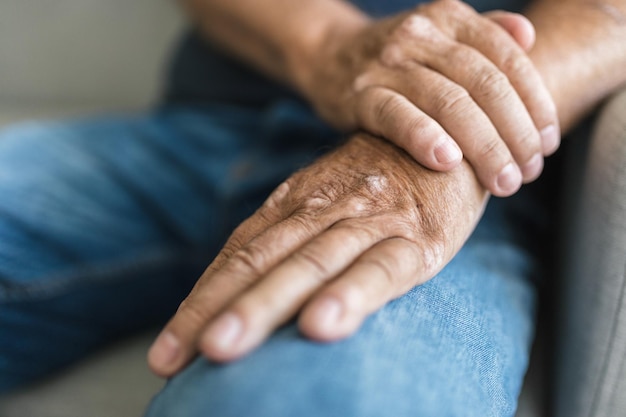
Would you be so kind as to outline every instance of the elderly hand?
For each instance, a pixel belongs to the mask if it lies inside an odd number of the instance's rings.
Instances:
[[[277,189],[257,212],[236,229],[221,252],[201,277],[190,294],[156,340],[149,353],[149,364],[158,375],[170,376],[181,370],[199,351],[215,361],[229,361],[241,357],[263,342],[276,328],[299,314],[299,325],[302,332],[311,338],[328,341],[346,337],[356,331],[366,316],[394,298],[432,277],[445,266],[469,236],[482,212],[488,194],[479,184],[471,168],[466,164],[446,173],[436,173],[422,167],[403,151],[388,142],[363,134],[354,137],[346,144],[290,178]]]
[[[538,73],[524,51],[530,49],[534,41],[534,31],[530,22],[520,15],[503,12],[480,15],[464,3],[454,0],[440,0],[417,7],[413,11],[384,20],[369,22],[363,27],[334,28],[327,37],[325,45],[304,69],[296,73],[296,83],[324,119],[336,127],[346,130],[362,129],[388,139],[405,150],[426,167],[442,171],[456,167],[464,155],[474,168],[482,184],[496,196],[512,195],[522,184],[538,177],[543,167],[543,157],[555,151],[560,141],[559,126],[555,106]]]

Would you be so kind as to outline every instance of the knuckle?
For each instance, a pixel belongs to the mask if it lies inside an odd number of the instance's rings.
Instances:
[[[268,261],[267,257],[262,249],[258,248],[252,244],[248,244],[237,251],[232,257],[232,267],[237,270],[249,272],[256,276],[260,276],[268,265]]]
[[[532,71],[532,65],[529,60],[524,54],[516,53],[510,53],[504,59],[501,64],[502,70],[511,77],[515,77],[517,78],[524,79],[524,76],[530,71]]]
[[[355,93],[360,93],[367,89],[376,85],[375,75],[368,71],[361,74],[354,79],[352,86],[352,91]]]
[[[405,118],[400,126],[396,126],[399,133],[393,141],[407,151],[418,146],[422,152],[426,152],[432,141],[437,140],[441,133],[436,122],[419,111],[414,111]]]
[[[222,251],[228,251],[228,257],[232,256],[236,251],[247,243],[244,237],[243,238],[244,233],[244,229],[239,226],[233,233],[228,240]]]
[[[427,115],[416,115],[409,120],[406,126],[407,126],[408,130],[405,136],[409,143],[409,147],[415,146],[419,148],[420,153],[426,154],[426,152],[430,152],[436,144],[438,144],[442,136],[447,135],[440,125]]]
[[[399,270],[400,260],[395,256],[387,256],[383,257],[379,256],[377,257],[371,257],[362,261],[362,264],[370,268],[375,269],[379,271],[383,280],[387,283],[387,286],[393,288],[398,282],[398,274],[394,272]]]
[[[493,159],[491,160],[505,159],[506,154],[504,151],[504,147],[501,138],[493,138],[480,145],[478,151],[479,157]]]
[[[354,194],[346,199],[341,204],[341,208],[345,213],[347,218],[353,218],[362,217],[366,216],[370,214],[372,210],[371,199],[367,198],[366,192],[361,191],[356,191],[356,189]]]
[[[448,60],[448,65],[453,65],[464,68],[468,68],[471,72],[475,74],[480,72],[480,70],[476,68],[471,68],[475,67],[476,53],[470,49],[466,46],[456,43],[452,43],[454,44],[446,45],[445,52],[445,56]]]
[[[241,246],[241,245],[238,244],[239,240],[232,240],[232,238],[231,238],[222,249],[220,253],[225,257],[223,258],[227,260],[229,259],[234,255]],[[217,270],[220,266],[213,266],[213,264],[208,267],[213,271]]]
[[[392,68],[401,66],[406,60],[406,55],[404,49],[398,41],[392,41],[384,46],[380,53],[380,61],[383,66]]]
[[[446,251],[446,247],[440,231],[435,232],[436,228],[424,221],[422,221],[420,235],[418,240],[403,238],[404,244],[398,247],[396,250],[397,257],[405,263],[404,267],[409,271],[419,271],[418,276],[425,280],[431,277],[445,265]]]
[[[459,87],[452,87],[441,92],[435,95],[432,104],[435,112],[440,114],[461,113],[467,108],[467,104],[470,99],[469,93],[465,90]]]
[[[314,272],[313,276],[320,282],[325,282],[332,278],[331,272],[323,260],[323,256],[320,256],[320,253],[314,249],[310,248],[306,248],[293,254],[293,259],[298,263],[304,265]]]
[[[524,151],[524,153],[528,158],[538,152],[541,147],[541,141],[537,131],[533,127],[529,126],[528,128],[522,129],[515,139],[516,147]]]
[[[264,208],[271,209],[275,209],[279,208],[290,193],[291,189],[290,181],[288,179],[278,186],[270,195],[266,200],[263,205]]]
[[[426,17],[417,13],[410,13],[400,22],[395,31],[396,36],[401,39],[421,39],[430,34],[435,29],[434,25],[429,18]]]
[[[292,214],[287,220],[287,222],[293,234],[298,236],[303,239],[314,234],[319,227],[321,221],[318,215],[312,214],[302,209]]]
[[[378,102],[373,108],[374,118],[376,120],[384,126],[389,124],[393,124],[394,118],[395,113],[402,107],[403,103],[399,100],[397,96],[390,94]]]
[[[510,97],[512,87],[507,77],[501,72],[494,69],[478,71],[475,74],[473,85],[474,94],[479,98],[485,99],[490,101],[499,102],[504,101]]]
[[[444,241],[441,239],[433,239],[427,247],[422,248],[421,255],[423,259],[428,270],[432,270],[434,268],[440,267],[443,265],[446,251]]]
[[[424,278],[428,279],[432,276],[444,265],[445,255],[445,246],[441,241],[433,240],[427,245],[422,245],[419,249],[415,249],[413,254],[416,264],[420,265],[424,274]]]
[[[376,174],[372,174],[365,176],[362,180],[363,186],[369,195],[375,197],[379,196],[388,192],[390,187],[389,180],[386,174],[378,173]],[[363,206],[362,202],[358,199],[352,199],[354,205]]]
[[[421,214],[417,210],[410,213],[405,217],[394,219],[390,219],[388,223],[393,235],[412,242],[417,242],[422,237],[420,232],[417,231],[422,229],[421,225]]]
[[[453,16],[459,19],[467,15],[468,12],[473,10],[470,6],[459,0],[438,0],[433,3],[434,7],[440,8],[445,15],[449,16]]]
[[[348,202],[348,208],[353,210],[351,217],[367,217],[376,214],[380,214],[397,211],[406,203],[407,197],[406,193],[399,189],[399,185],[394,177],[374,169],[372,172],[366,173],[360,178],[359,183],[355,188],[352,198]]]
[[[424,15],[416,13],[411,13],[402,18],[392,30],[388,38],[387,43],[381,50],[380,55],[380,60],[383,65],[389,67],[409,68],[415,61],[419,61],[422,57],[421,50],[417,45],[433,44],[441,40],[442,36],[441,32],[435,23],[428,17]]]
[[[346,188],[344,184],[340,182],[325,182],[318,185],[318,187],[308,196],[304,198],[299,205],[298,213],[306,218],[301,219],[304,223],[308,223],[311,219],[305,215],[317,213],[329,207],[342,195],[346,193]]]
[[[199,327],[208,321],[211,316],[211,312],[207,309],[202,308],[203,303],[194,302],[194,298],[189,297],[182,301],[178,308],[177,312],[177,316],[181,316],[185,318],[182,321],[189,327]]]

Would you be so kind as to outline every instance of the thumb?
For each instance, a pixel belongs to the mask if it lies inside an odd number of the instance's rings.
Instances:
[[[527,52],[531,49],[535,42],[535,30],[533,25],[526,17],[521,14],[498,10],[484,13],[484,16],[495,22],[507,31],[523,49]]]

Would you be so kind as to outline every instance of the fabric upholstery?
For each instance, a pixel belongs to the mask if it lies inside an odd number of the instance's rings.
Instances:
[[[569,179],[579,175],[582,164],[584,181],[580,190],[572,190],[574,194],[568,204],[573,224],[569,225],[566,273],[558,291],[560,307],[557,338],[558,342],[554,415],[558,417],[612,417],[626,415],[626,89],[609,100],[598,116],[584,161],[576,163]]]

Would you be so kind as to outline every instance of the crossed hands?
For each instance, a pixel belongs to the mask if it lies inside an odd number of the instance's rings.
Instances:
[[[523,182],[530,182],[538,177],[543,167],[543,157],[554,152],[559,145],[560,135],[556,109],[549,93],[526,53],[535,42],[533,25],[521,15],[501,11],[480,15],[468,6],[456,0],[441,0],[420,6],[409,12],[344,32],[339,28],[333,32],[308,73],[299,76],[300,87],[321,116],[334,126],[349,131],[359,128],[387,139],[404,149],[424,166],[439,171],[451,169],[459,164],[463,156],[470,162],[483,186],[496,196],[509,196],[516,192]]]
[[[376,22],[352,34],[339,33],[327,50],[320,52],[320,64],[303,83],[302,89],[321,115],[334,125],[348,130],[361,128],[389,141],[365,134],[355,135],[344,145],[293,176],[276,189],[260,209],[237,228],[154,343],[147,357],[152,370],[161,376],[171,376],[181,370],[199,351],[211,360],[226,361],[237,359],[257,347],[278,327],[297,316],[300,329],[308,337],[323,341],[337,340],[353,334],[368,315],[416,285],[430,279],[448,263],[474,229],[489,195],[508,196],[541,173],[544,156],[555,151],[560,141],[556,109],[539,76],[524,52],[535,41],[531,24],[521,16],[497,11],[486,17],[454,0],[442,0],[420,7],[409,13]]]
[[[437,173],[424,168],[403,151],[386,141],[366,134],[356,135],[344,145],[291,177],[274,191],[259,210],[239,226],[160,335],[149,353],[149,364],[158,375],[169,376],[175,374],[200,351],[213,360],[228,361],[241,357],[262,343],[276,328],[290,320],[299,312],[299,325],[302,332],[313,339],[328,341],[339,339],[352,334],[366,317],[392,299],[434,276],[450,260],[470,234],[482,211],[487,195],[467,165],[446,173]]]

